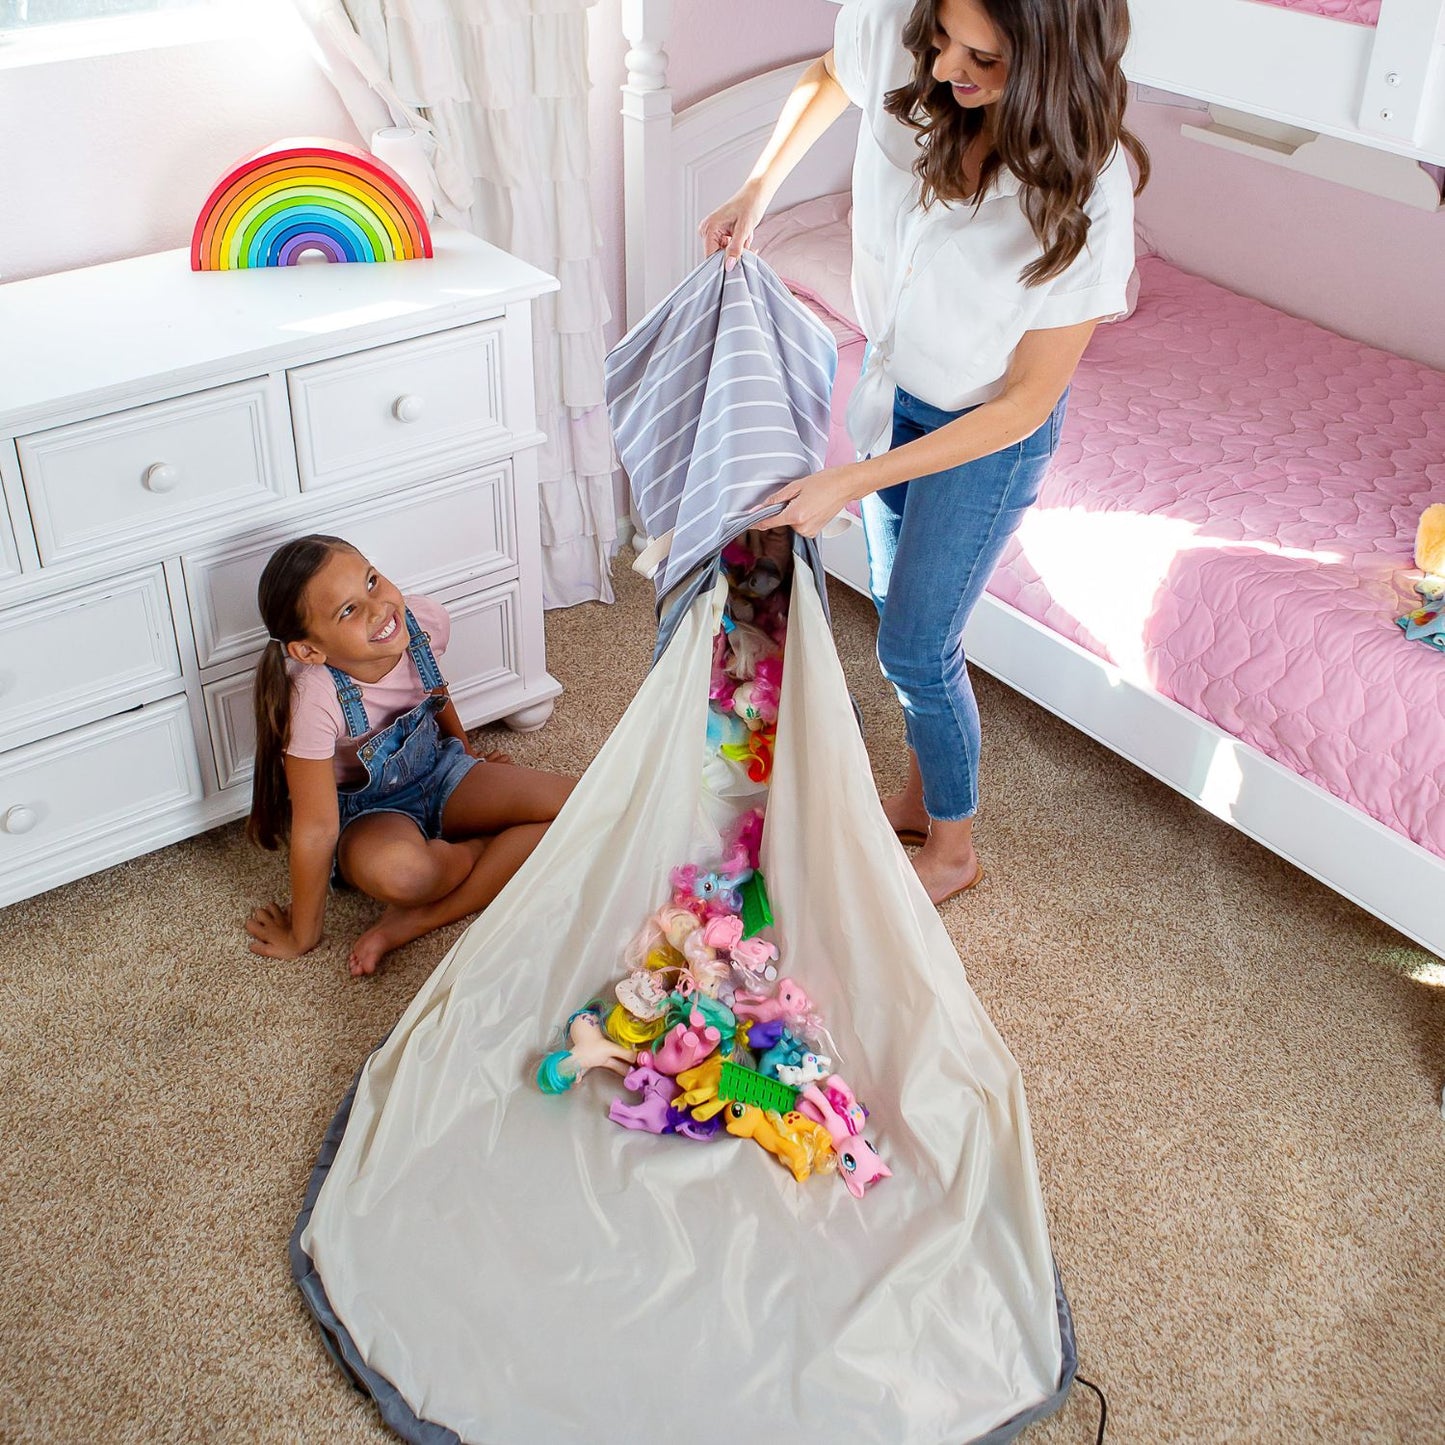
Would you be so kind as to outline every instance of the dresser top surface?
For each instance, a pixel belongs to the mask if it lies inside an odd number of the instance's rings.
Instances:
[[[451,319],[459,322],[499,313],[507,304],[556,290],[555,279],[466,232],[438,225],[433,229],[434,258],[402,262],[305,265],[232,271],[192,272],[188,249],[171,251],[0,285],[0,427],[18,431],[47,410],[109,398],[124,406],[126,390],[175,381],[192,372],[205,385],[205,373],[227,365],[285,366],[324,349],[378,342]]]

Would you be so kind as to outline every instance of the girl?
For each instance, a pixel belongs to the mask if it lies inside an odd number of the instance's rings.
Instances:
[[[973,839],[980,724],[960,641],[970,612],[1038,488],[1058,440],[1069,381],[1097,323],[1123,312],[1133,263],[1133,188],[1124,152],[1147,181],[1148,156],[1122,123],[1127,87],[1120,63],[1128,38],[1126,0],[846,0],[837,23],[834,49],[804,72],[748,182],[699,228],[711,250],[726,248],[731,265],[794,164],[851,101],[863,110],[853,177],[853,291],[870,348],[847,417],[860,460],[790,483],[768,499],[787,508],[760,526],[787,526],[811,536],[851,501],[861,500],[874,600],[880,612],[878,658],[904,709],[909,754],[907,784],[883,806],[901,840],[922,844],[913,865],[936,904],[975,885],[983,876]]]
[[[352,975],[371,974],[386,951],[485,907],[527,858],[575,785],[572,779],[474,756],[438,667],[451,631],[446,609],[424,597],[405,597],[358,552],[339,538],[314,534],[284,545],[270,558],[259,583],[258,602],[269,637],[255,680],[257,754],[248,837],[270,850],[289,837],[291,904],[259,907],[246,922],[253,953],[294,959],[320,943],[328,884],[335,875],[387,905],[380,919],[357,939],[348,958]]]

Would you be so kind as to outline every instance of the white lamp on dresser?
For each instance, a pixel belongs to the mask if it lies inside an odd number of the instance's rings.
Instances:
[[[253,739],[251,673],[265,638],[254,596],[264,562],[281,541],[315,531],[355,542],[402,589],[442,600],[454,621],[444,669],[467,727],[502,718],[521,731],[542,726],[561,687],[546,671],[542,618],[530,306],[555,280],[472,236],[437,227],[433,260],[193,273],[184,249],[0,286],[0,906],[245,814],[249,810]]]

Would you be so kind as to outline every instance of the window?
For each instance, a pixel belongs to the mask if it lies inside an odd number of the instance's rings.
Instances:
[[[0,30],[28,28],[69,22],[102,19],[119,16],[187,8],[203,0],[0,0]]]

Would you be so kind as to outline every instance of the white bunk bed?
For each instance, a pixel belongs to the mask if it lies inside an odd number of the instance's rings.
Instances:
[[[1439,955],[1445,954],[1445,860],[992,595],[984,594],[964,639],[970,660]],[[701,218],[736,188],[756,157],[802,67],[787,66],[725,89],[674,115],[666,82],[665,40],[671,0],[623,0],[624,30],[631,45],[624,99],[628,320],[634,323],[703,256],[696,229]],[[1359,91],[1371,30],[1242,0],[1134,0],[1137,78],[1183,92],[1181,78],[1193,73],[1192,40],[1170,44],[1164,21],[1196,6],[1236,29],[1213,42],[1215,54],[1247,51],[1254,35],[1292,35],[1277,27],[1301,24],[1295,58],[1303,65],[1319,23],[1351,30],[1354,61],[1346,62],[1336,36],[1319,53]],[[773,211],[848,189],[858,112],[850,111],[817,145],[778,195]],[[866,564],[860,526],[822,544],[829,573],[866,592]],[[1416,116],[1411,134],[1429,141],[1413,148],[1417,159],[1445,160],[1445,101],[1434,116]],[[1329,131],[1405,153],[1412,143],[1366,135],[1358,126],[1331,122]],[[1229,85],[1201,97],[1243,107],[1252,98],[1247,85]],[[1383,0],[1385,10],[1419,17],[1423,0]],[[1427,66],[1423,87],[1433,94],[1445,65]],[[1321,101],[1307,116],[1325,134],[1325,106]],[[1304,124],[1306,110],[1288,109],[1291,123]],[[1442,0],[1426,0],[1438,21]]]

